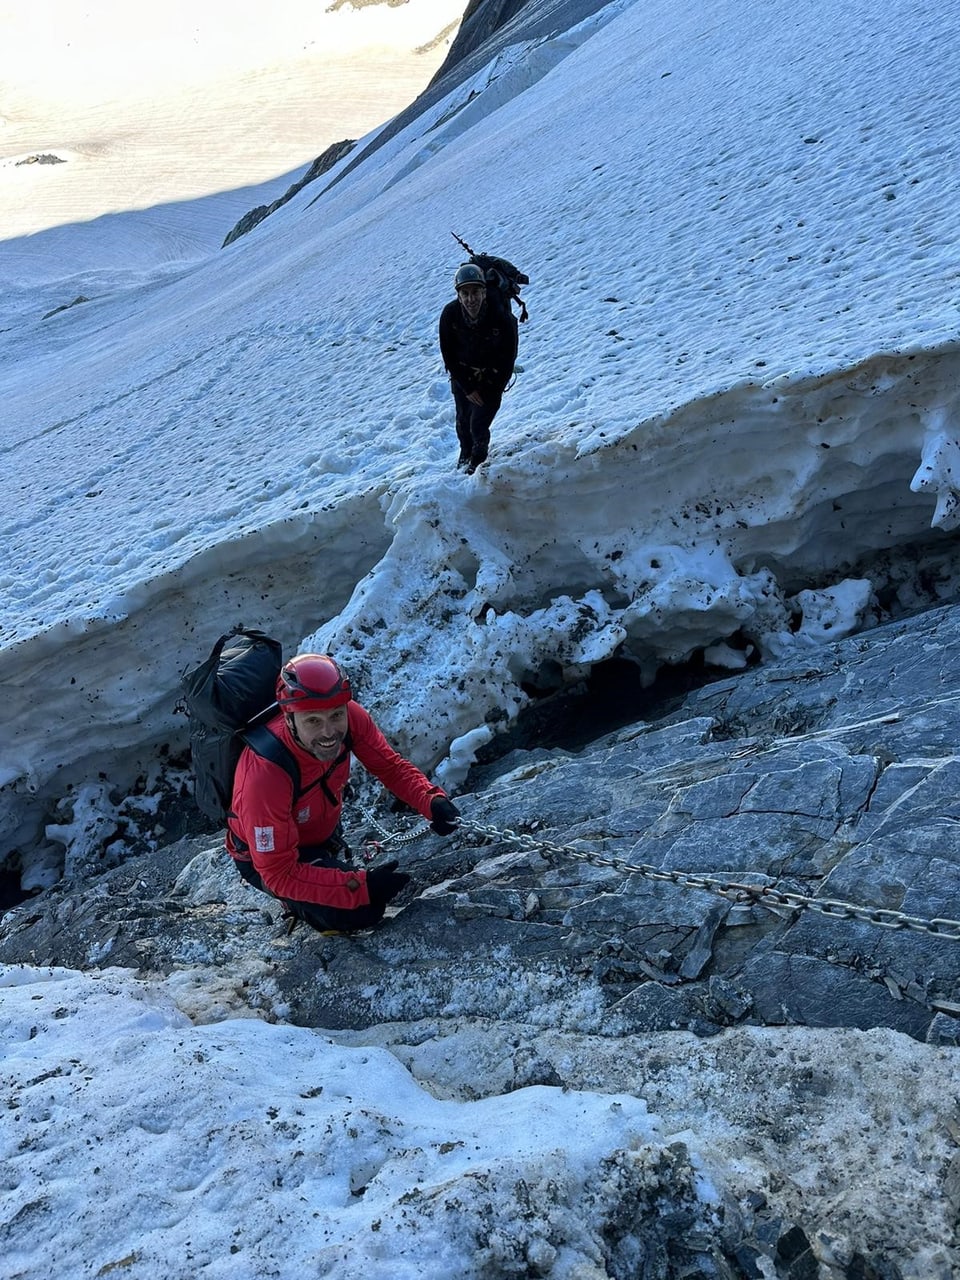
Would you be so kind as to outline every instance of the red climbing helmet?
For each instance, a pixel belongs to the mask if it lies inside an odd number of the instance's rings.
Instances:
[[[347,703],[353,698],[349,680],[330,656],[318,654],[302,654],[293,658],[283,666],[277,681],[277,703],[283,711],[289,713],[328,711]]]

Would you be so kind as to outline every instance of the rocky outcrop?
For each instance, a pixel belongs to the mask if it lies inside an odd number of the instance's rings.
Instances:
[[[27,156],[14,162],[15,167],[32,164],[49,165],[66,163],[65,159],[52,153],[35,153]]]
[[[410,106],[396,116],[361,149],[329,184],[334,185],[427,110],[438,103],[460,84],[491,62],[499,52],[511,45],[551,40],[605,7],[607,0],[470,0],[448,55],[428,86]]]
[[[643,1276],[859,1280],[946,1280],[956,1273],[951,1232],[960,1199],[952,1099],[942,1086],[960,1038],[960,942],[956,922],[960,754],[960,611],[949,607],[700,687],[671,709],[571,750],[527,748],[473,772],[471,793],[459,797],[465,829],[446,842],[427,834],[389,848],[414,878],[381,929],[348,937],[285,929],[278,904],[239,881],[215,836],[187,837],[81,884],[64,882],[2,917],[0,961],[98,970],[119,965],[165,981],[185,1012],[205,1022],[246,1013],[320,1028],[346,1044],[388,1047],[435,1096],[470,1100],[537,1086],[629,1093],[643,1099],[673,1141],[651,1165],[635,1153],[611,1170],[628,1225],[642,1218],[649,1249]],[[705,1170],[686,1142],[693,1113],[712,1139],[709,1178],[717,1202],[709,1223],[698,1217],[691,1187]],[[920,1124],[938,1193],[912,1188],[902,1171],[914,1165]],[[850,1114],[875,1138],[869,1171],[843,1146]],[[587,1199],[579,1207],[615,1246],[619,1224]],[[383,833],[355,810],[354,850]],[[420,821],[383,817],[386,827],[419,832]]]
[[[42,315],[41,319],[46,320],[74,306],[88,302],[90,299],[83,295],[79,295],[70,302],[60,305],[50,310]]]
[[[888,1028],[938,1044],[960,1043],[960,943],[955,926],[926,922],[960,917],[956,874],[960,856],[960,650],[957,609],[948,608],[894,624],[792,660],[755,669],[692,692],[670,715],[621,729],[579,751],[521,750],[473,775],[474,791],[459,798],[466,826],[447,842],[428,834],[396,847],[402,865],[413,876],[393,918],[374,934],[328,938],[283,930],[278,905],[239,882],[214,838],[185,840],[82,885],[63,884],[3,917],[0,959],[80,967],[119,963],[158,973],[198,959],[221,971],[245,952],[264,958],[295,1022],[355,1030],[388,1021],[479,1015],[508,1020],[543,1019],[553,1027],[612,1037],[683,1028],[707,1037],[733,1025]]]
[[[221,247],[224,248],[251,230],[271,214],[287,203],[306,186],[328,172],[356,146],[356,140],[343,140],[328,147],[323,154],[315,159],[301,178],[287,189],[283,195],[268,205],[257,206],[246,214],[227,235]]]

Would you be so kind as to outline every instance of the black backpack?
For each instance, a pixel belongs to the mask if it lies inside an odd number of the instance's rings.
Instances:
[[[469,262],[483,270],[487,283],[487,303],[490,308],[504,315],[512,315],[512,304],[516,303],[519,310],[519,322],[526,322],[528,318],[526,305],[520,294],[520,287],[530,283],[529,277],[505,258],[483,253],[475,253],[455,232],[454,237],[470,256]]]
[[[241,752],[245,746],[283,768],[293,780],[295,798],[301,794],[301,779],[297,762],[286,746],[264,724],[276,711],[276,682],[282,666],[282,646],[261,631],[240,629],[221,636],[204,662],[181,677],[182,706],[189,718],[195,801],[203,814],[222,826],[230,810],[234,776]]]

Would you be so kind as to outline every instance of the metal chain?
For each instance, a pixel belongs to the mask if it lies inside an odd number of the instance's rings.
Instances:
[[[715,876],[702,875],[676,870],[664,870],[648,864],[635,863],[567,845],[558,844],[509,829],[500,829],[460,817],[458,830],[476,834],[486,839],[514,844],[530,852],[542,853],[636,874],[650,880],[671,883],[679,887],[709,892],[739,903],[751,902],[774,912],[779,908],[798,911],[808,910],[831,919],[854,919],[882,928],[918,932],[960,942],[960,921],[944,918],[922,918],[885,908],[867,907],[835,899],[820,899],[763,885],[752,885]],[[355,802],[363,817],[383,837],[378,845],[407,843],[421,838],[431,830],[428,825],[405,832],[389,831],[363,804]]]
[[[942,918],[924,919],[889,909],[865,907],[835,899],[816,899],[805,895],[779,890],[771,886],[750,885],[713,876],[703,876],[677,870],[664,870],[645,864],[636,864],[567,845],[561,845],[510,830],[502,830],[461,818],[459,828],[488,838],[515,844],[527,850],[572,858],[593,864],[638,874],[650,880],[669,882],[681,887],[707,891],[737,902],[752,902],[772,911],[782,908],[811,911],[833,919],[855,919],[883,928],[920,932],[960,942],[960,921]]]
[[[395,831],[391,832],[378,820],[376,816],[359,801],[354,800],[355,807],[359,810],[366,822],[375,829],[382,839],[378,842],[381,846],[387,844],[399,844],[411,842],[424,836],[430,831],[429,826],[413,829],[407,832]]]

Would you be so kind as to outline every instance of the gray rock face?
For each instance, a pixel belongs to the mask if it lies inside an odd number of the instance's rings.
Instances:
[[[283,926],[279,904],[242,883],[215,837],[187,838],[81,883],[64,883],[9,912],[0,920],[0,961],[90,969],[121,966],[174,983],[180,1008],[203,1022],[244,1012],[320,1028],[346,1044],[386,1046],[438,1097],[481,1098],[534,1085],[634,1093],[660,1117],[665,1132],[684,1136],[693,1113],[715,1137],[710,1174],[720,1199],[710,1227],[694,1223],[693,1162],[683,1141],[669,1146],[654,1169],[625,1154],[616,1178],[624,1232],[642,1218],[650,1252],[641,1274],[656,1280],[681,1276],[949,1280],[959,1264],[952,1242],[958,1201],[955,1100],[943,1086],[960,1038],[960,942],[923,921],[958,918],[957,717],[960,704],[960,610],[951,607],[701,688],[669,715],[608,734],[579,751],[528,749],[475,772],[473,792],[459,797],[465,827],[449,841],[428,835],[384,849],[414,876],[387,922],[373,933],[330,937]],[[874,1135],[870,1169],[841,1149],[851,1113]],[[612,1275],[640,1274],[616,1249],[618,1223],[602,1219]],[[765,886],[798,896],[763,905],[756,890]],[[855,905],[820,915],[809,906],[829,899]],[[928,1152],[917,1164],[920,1125]],[[349,832],[358,851],[366,831]],[[581,1213],[602,1212],[585,1198]]]
[[[805,660],[768,665],[701,688],[661,722],[640,723],[600,739],[582,751],[516,751],[496,766],[477,771],[474,793],[458,797],[465,828],[448,841],[426,834],[391,851],[414,879],[378,931],[350,937],[283,932],[278,904],[241,883],[216,840],[186,840],[80,885],[64,884],[6,914],[0,927],[0,960],[87,967],[119,964],[155,973],[190,964],[223,970],[250,951],[263,958],[294,1021],[318,1027],[359,1029],[386,1022],[480,1016],[545,1024],[610,1037],[683,1028],[708,1037],[731,1025],[886,1028],[945,1045],[960,1040],[960,944],[954,927],[925,921],[958,920],[960,734],[960,611],[949,607],[810,652]]]

